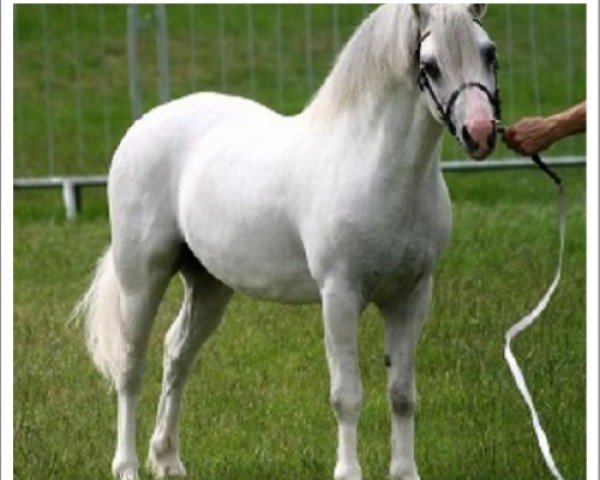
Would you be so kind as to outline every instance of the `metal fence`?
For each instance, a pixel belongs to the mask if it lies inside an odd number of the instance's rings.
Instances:
[[[196,90],[215,90],[251,97],[285,114],[300,111],[326,75],[341,45],[375,5],[213,5],[14,5],[15,44],[15,188],[62,187],[69,217],[76,214],[81,186],[103,185],[112,151],[132,120],[153,106]],[[556,104],[569,105],[585,97],[585,5],[492,5],[485,20],[487,29],[498,44],[502,65],[500,81],[503,88],[505,119],[510,120],[526,114],[549,114]],[[561,164],[581,164],[585,152],[582,140],[569,140],[553,153]],[[500,147],[495,162],[486,163],[490,168],[505,167],[516,163],[503,161],[510,154]],[[445,142],[444,159],[458,159],[462,155],[454,142]],[[553,68],[550,78],[541,74],[560,57],[560,69]],[[464,168],[463,163],[446,163],[448,169]]]

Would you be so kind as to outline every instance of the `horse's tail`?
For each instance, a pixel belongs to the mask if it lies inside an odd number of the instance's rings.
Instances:
[[[108,248],[98,262],[93,280],[88,290],[76,306],[73,313],[73,319],[83,322],[87,347],[92,360],[99,370],[109,381],[113,385],[117,385],[124,371],[124,364],[127,348],[122,333],[120,302],[120,289],[114,266],[112,249]]]

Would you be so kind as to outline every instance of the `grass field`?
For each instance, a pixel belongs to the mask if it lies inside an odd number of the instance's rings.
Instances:
[[[502,355],[504,331],[536,303],[554,274],[557,251],[555,192],[549,180],[534,170],[529,171],[447,174],[454,210],[453,238],[437,273],[433,304],[417,355],[418,390],[416,456],[423,480],[464,480],[549,479],[530,422]],[[108,479],[115,434],[115,400],[85,354],[81,331],[66,324],[71,308],[87,286],[95,261],[109,241],[105,191],[86,190],[83,214],[76,223],[65,222],[61,199],[57,191],[16,192],[14,198],[14,479]],[[335,422],[328,403],[328,383],[319,306],[287,307],[236,296],[218,333],[208,343],[187,390],[182,421],[182,451],[190,480],[310,480],[331,478],[335,455]],[[585,478],[585,170],[563,169],[570,203],[563,281],[542,320],[516,340],[514,350],[524,370],[564,478]],[[103,174],[112,148],[130,121],[126,82],[123,7],[106,7],[106,47],[108,54],[111,145],[105,143],[98,69],[97,10],[94,5],[78,9],[84,88],[84,168]],[[47,173],[48,162],[43,105],[44,78],[40,44],[40,6],[18,6],[15,60],[15,111],[16,173],[26,175]],[[383,362],[383,330],[375,310],[367,310],[360,327],[361,370],[366,393],[360,427],[360,452],[365,480],[387,478],[389,425]],[[75,141],[73,73],[68,6],[48,7],[52,61],[52,114],[56,134],[55,171],[73,173],[79,168]],[[207,39],[216,34],[217,6],[197,7],[199,42],[196,77],[191,72],[187,7],[179,6],[168,9],[174,96],[196,87],[217,89],[219,85],[219,57]],[[539,68],[553,75],[539,75],[542,113],[550,113],[566,106],[565,57],[556,51],[564,46],[564,5],[537,6]],[[528,30],[530,6],[512,7],[514,67],[511,80],[505,67],[502,74],[507,121],[534,110]],[[158,316],[151,342],[149,364],[139,412],[138,455],[144,460],[160,387],[161,340],[178,308],[182,288],[174,280]],[[288,114],[300,109],[309,96],[304,68],[303,6],[283,7],[283,25],[291,55],[285,63],[285,95],[280,109]],[[248,95],[245,6],[227,6],[228,90]],[[272,9],[255,7],[258,99],[278,108],[272,61]],[[315,84],[325,74],[333,56],[330,6],[312,7]],[[574,70],[573,99],[585,97],[585,6],[574,6],[569,10],[573,28]],[[502,53],[508,49],[506,6],[492,6],[485,20]],[[362,16],[362,5],[341,8],[342,39]],[[584,153],[583,137],[556,147],[552,153]],[[142,56],[153,57],[152,37],[148,32]],[[148,72],[144,88],[153,91],[152,72]]]
[[[455,234],[437,275],[433,308],[418,351],[417,459],[423,479],[550,479],[539,455],[526,408],[522,403],[502,357],[503,331],[536,303],[552,276],[557,254],[554,188],[538,171],[447,175],[454,200]],[[187,391],[183,420],[182,447],[191,480],[329,479],[334,460],[335,423],[329,408],[327,376],[318,306],[286,307],[237,296],[232,303],[221,331],[210,340]],[[38,198],[37,212],[26,215],[31,196],[18,194],[15,201],[15,275],[14,279],[15,479],[108,479],[115,429],[115,401],[86,357],[80,332],[65,323],[72,305],[84,290],[94,262],[109,239],[101,202],[75,225],[52,216],[52,202]],[[516,341],[515,351],[524,368],[559,465],[568,479],[585,477],[585,188],[583,170],[563,171],[570,194],[569,227],[563,282],[542,321]],[[384,479],[387,469],[389,431],[382,356],[382,326],[374,311],[368,311],[361,324],[360,350],[365,393],[360,449],[366,479]],[[153,333],[146,387],[141,400],[139,443],[142,456],[151,431],[160,382],[161,338],[176,312],[181,293],[178,282],[173,282]],[[47,206],[45,221],[41,205]]]

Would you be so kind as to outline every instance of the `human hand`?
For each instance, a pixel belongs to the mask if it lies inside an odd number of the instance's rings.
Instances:
[[[554,133],[555,123],[552,117],[530,117],[522,119],[513,125],[506,128],[503,136],[503,140],[508,147],[524,155],[532,155],[544,150],[551,146],[556,139]]]

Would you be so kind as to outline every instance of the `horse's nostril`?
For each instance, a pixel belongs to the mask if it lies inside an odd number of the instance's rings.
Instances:
[[[466,126],[463,126],[462,131],[462,137],[465,144],[469,151],[469,152],[473,152],[479,149],[477,144],[471,136]]]

